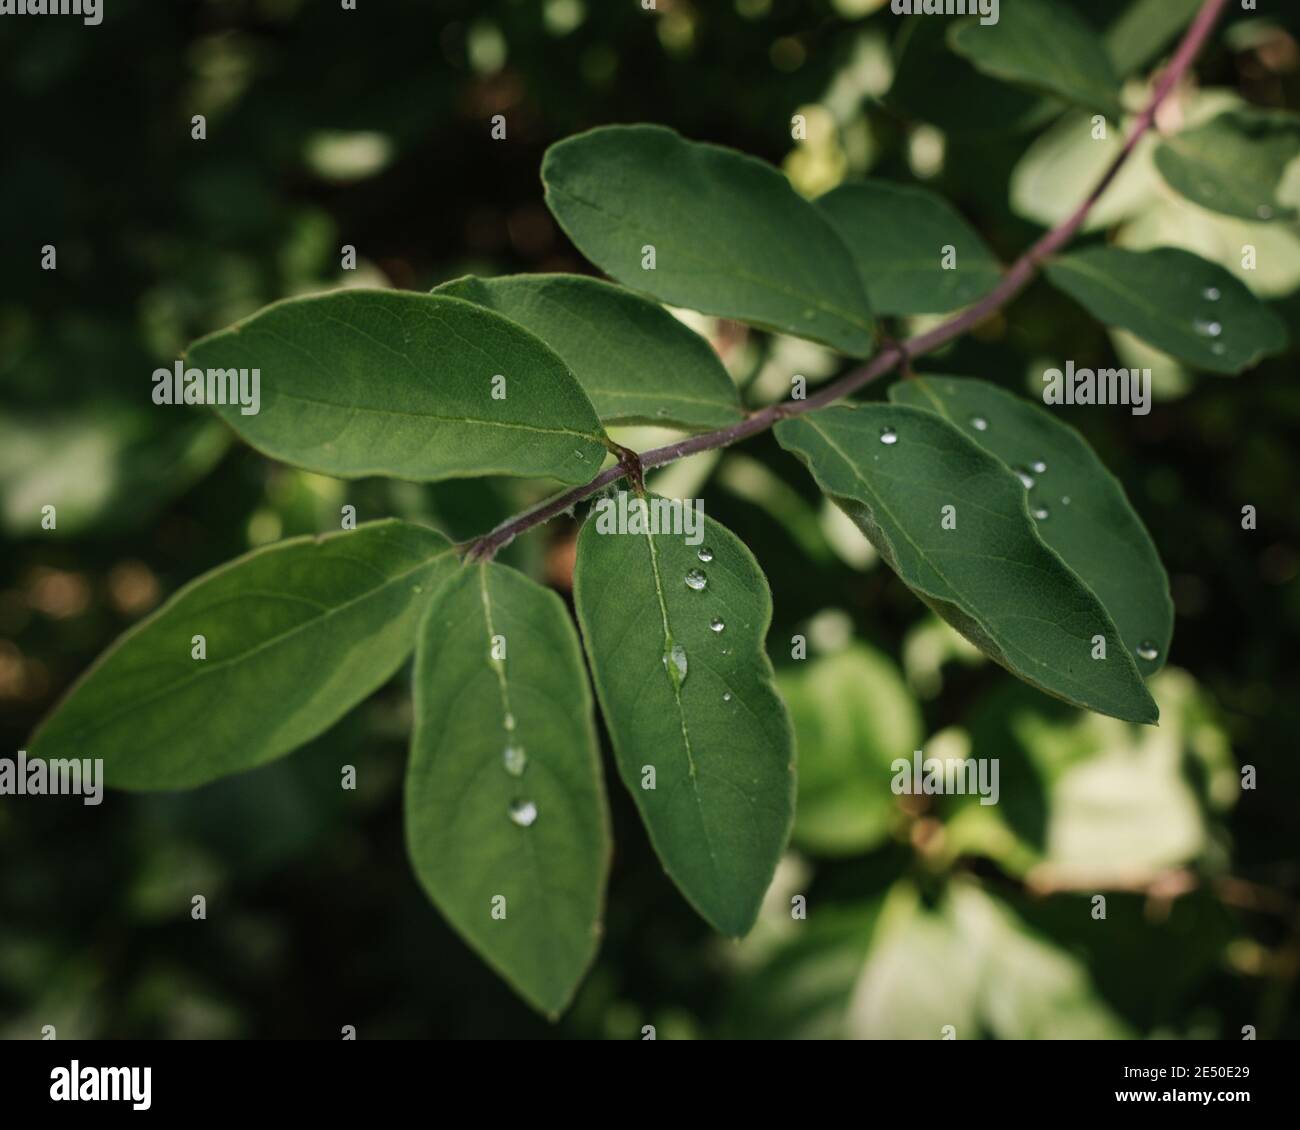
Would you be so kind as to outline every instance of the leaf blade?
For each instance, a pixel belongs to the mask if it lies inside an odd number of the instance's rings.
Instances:
[[[1285,349],[1288,335],[1281,321],[1246,286],[1221,267],[1182,249],[1164,248],[1139,252],[1110,246],[1091,248],[1049,261],[1044,268],[1051,283],[1069,295],[1103,323],[1124,328],[1163,351],[1208,371],[1233,374],[1250,367],[1263,357]]]
[[[1119,83],[1103,41],[1074,10],[1052,0],[1021,0],[1006,6],[996,23],[985,25],[975,18],[958,22],[949,29],[948,41],[953,50],[967,58],[978,70],[993,77],[1051,94],[1117,120],[1124,112],[1119,100]]]
[[[346,478],[383,474],[418,481],[491,474],[546,477],[574,484],[590,478],[605,455],[604,432],[585,394],[561,361],[537,338],[500,315],[454,298],[386,291],[349,290],[277,302],[241,323],[194,342],[186,358],[199,369],[259,368],[263,375],[261,412],[245,415],[236,403],[215,407],[231,427],[258,450],[306,469]]]
[[[882,315],[945,313],[972,302],[996,286],[1003,274],[1000,266],[979,235],[944,198],[925,190],[878,181],[843,184],[816,200],[853,255],[873,310]],[[951,246],[956,266],[948,269],[941,264]]]
[[[564,140],[548,148],[542,170],[548,208],[580,250],[618,282],[666,302],[819,341],[852,356],[866,356],[874,346],[868,304],[847,251],[820,212],[796,193],[782,174],[762,162],[729,149],[690,141],[661,126],[604,126]],[[655,269],[642,268],[646,246],[655,247]]]
[[[743,415],[735,385],[709,344],[656,303],[616,285],[578,275],[542,274],[482,279],[470,276],[445,283],[432,292],[466,300],[497,311],[538,336],[561,357],[583,387],[603,423],[674,424],[696,429],[716,428],[740,419]]]
[[[390,519],[322,538],[294,539],[254,551],[189,583],[153,614],[125,634],[83,675],[32,737],[31,756],[103,758],[108,785],[136,789],[188,788],[265,763],[314,738],[393,675],[414,646],[416,618],[432,588],[453,567],[454,548],[437,532]],[[194,635],[204,635],[207,659],[192,659]],[[221,707],[245,702],[263,704],[259,709]]]
[[[404,800],[408,853],[425,892],[465,941],[533,1006],[553,1017],[566,1007],[596,953],[610,853],[610,836],[589,691],[576,633],[559,596],[503,565],[479,563],[450,578],[432,600],[420,628],[415,677],[416,713]],[[503,897],[505,918],[492,917],[495,896]],[[504,659],[492,659],[496,638],[504,642]]]
[[[995,661],[1039,689],[1080,706],[1134,721],[1155,722],[1158,713],[1114,624],[1096,597],[1038,536],[1026,505],[1024,490],[1003,465],[934,413],[908,407],[868,405],[824,409],[778,423],[777,440],[806,464],[821,488],[855,520],[910,589]],[[1106,659],[1091,660],[1092,638],[1100,634],[1106,641]],[[955,506],[956,528],[942,528],[943,506]],[[892,428],[896,442],[881,443],[881,434]]]
[[[710,551],[707,563],[681,538],[661,534],[600,532],[601,511],[593,509],[580,533],[574,588],[575,604],[599,702],[612,737],[617,764],[666,871],[699,914],[729,937],[744,935],[752,925],[789,834],[793,804],[793,740],[789,719],[777,694],[763,642],[771,617],[770,596],[761,572],[743,543],[721,525],[705,517],[702,549]],[[705,588],[693,589],[683,582],[692,569],[705,574]],[[646,767],[655,768],[655,789],[642,788]],[[668,663],[685,664],[685,675],[679,682]],[[709,627],[715,616],[725,625],[720,632]]]
[[[1036,528],[1039,535],[1092,590],[1110,614],[1144,677],[1155,673],[1165,664],[1173,632],[1174,612],[1167,576],[1152,540],[1121,486],[1078,432],[1046,410],[987,382],[972,379],[925,375],[890,386],[889,401],[936,412],[1008,467],[1035,480],[1028,496],[1032,513],[1037,507],[1047,515]],[[1145,645],[1155,647],[1157,659],[1144,658]]]
[[[1168,185],[1194,203],[1212,211],[1250,221],[1295,221],[1298,210],[1277,199],[1277,188],[1289,164],[1300,155],[1300,119],[1292,114],[1241,109],[1223,113],[1208,122],[1162,139],[1155,152],[1155,164]]]

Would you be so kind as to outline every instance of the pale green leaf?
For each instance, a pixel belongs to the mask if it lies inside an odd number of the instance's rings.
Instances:
[[[1168,354],[1206,370],[1235,374],[1287,346],[1284,324],[1246,286],[1221,267],[1184,250],[1167,247],[1140,253],[1109,246],[1091,248],[1049,261],[1045,268],[1050,281],[1108,326],[1120,326]]]
[[[567,234],[591,261],[623,284],[669,303],[820,341],[852,356],[866,356],[874,347],[869,305],[848,252],[820,211],[797,194],[782,173],[763,162],[733,150],[687,140],[663,126],[606,126],[560,141],[546,152],[542,172],[547,204]],[[654,269],[647,269],[649,249],[653,249]]]
[[[1039,689],[1080,706],[1135,721],[1154,722],[1158,714],[1115,624],[1093,592],[1044,544],[1029,513],[1024,486],[1007,467],[935,413],[905,406],[873,405],[833,407],[782,421],[775,430],[779,441],[807,464],[821,488],[857,522],[891,567],[915,593],[994,660]],[[1102,659],[1094,638],[1106,641]]]
[[[929,375],[895,383],[888,392],[892,402],[935,411],[1006,465],[1034,482],[1027,495],[1031,512],[1038,519],[1037,533],[1098,597],[1115,623],[1144,677],[1151,675],[1166,662],[1175,616],[1166,575],[1150,535],[1129,502],[1119,481],[1108,471],[1079,433],[1045,409],[984,381]]]
[[[1123,111],[1119,99],[1119,83],[1103,41],[1076,12],[1055,0],[1016,0],[1001,7],[997,23],[985,25],[977,17],[954,23],[948,34],[949,45],[983,73],[1002,80],[1013,82],[1101,113],[1117,121]]]
[[[721,525],[705,517],[702,542],[691,546],[681,533],[615,532],[611,511],[596,505],[579,536],[574,586],[575,603],[600,704],[611,735],[620,775],[631,792],[666,871],[701,915],[725,935],[742,936],[752,925],[789,833],[792,815],[794,750],[789,719],[774,686],[772,669],[763,647],[772,609],[766,580],[745,545]],[[640,513],[636,499],[626,499],[630,510]]]
[[[445,283],[433,292],[460,298],[500,312],[539,337],[560,356],[584,389],[603,423],[641,422],[708,430],[739,420],[743,414],[735,385],[710,344],[657,304],[622,287],[577,275],[541,274],[482,279],[470,276]]]
[[[476,564],[455,575],[437,592],[420,626],[414,679],[415,721],[405,795],[407,839],[413,866],[430,898],[461,936],[531,1004],[550,1016],[566,1007],[597,949],[610,840],[590,694],[575,629],[560,598],[514,570],[496,564]]]
[[[1288,166],[1300,156],[1300,119],[1291,114],[1253,110],[1234,110],[1223,114],[1206,123],[1164,138],[1155,153],[1155,164],[1169,185],[1193,202],[1212,211],[1252,221],[1293,221],[1298,210],[1279,200],[1276,192]]]
[[[190,787],[273,760],[315,737],[389,679],[412,651],[418,617],[433,590],[456,565],[451,545],[435,531],[389,519],[320,538],[298,538],[262,548],[208,573],[181,589],[160,609],[120,638],[80,679],[33,737],[28,754],[41,758],[103,758],[107,784],[122,788],[167,789]],[[193,658],[201,635],[206,658]]]
[[[944,313],[969,304],[993,288],[1002,276],[1001,266],[976,232],[945,199],[926,190],[877,181],[842,185],[816,200],[853,255],[873,310],[880,314]],[[953,267],[943,265],[950,254]]]
[[[260,369],[261,411],[245,415],[237,403],[216,408],[239,434],[263,453],[307,469],[346,478],[383,474],[418,481],[491,474],[548,477],[573,484],[591,479],[606,453],[604,433],[588,398],[561,360],[536,337],[501,315],[455,298],[389,291],[350,290],[274,303],[247,320],[192,344],[186,364],[203,370]]]
[[[1114,875],[1139,884],[1211,854],[1223,833],[1217,816],[1236,802],[1240,786],[1224,728],[1214,718],[1204,695],[1186,672],[1170,667],[1152,679],[1150,687],[1161,710],[1160,727],[1140,727],[1059,707],[1012,685],[998,690],[969,719],[973,750],[997,750],[1001,763],[999,804],[987,807],[971,796],[945,799],[948,846],[954,853],[987,855],[1012,874],[1033,873],[1042,883],[1086,890]]]

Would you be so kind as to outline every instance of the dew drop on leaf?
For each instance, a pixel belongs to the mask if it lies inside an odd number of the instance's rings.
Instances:
[[[1030,464],[1030,470],[1036,474],[1042,474],[1046,472],[1047,466],[1045,462],[1041,460],[1036,460]]]
[[[730,702],[733,696],[730,692],[724,692],[724,695],[722,697],[724,702]]]
[[[522,776],[527,766],[527,757],[522,747],[511,744],[507,745],[503,753],[503,763],[506,770],[510,775],[517,777]]]
[[[534,824],[538,816],[538,809],[531,800],[517,799],[511,802],[508,811],[511,821],[521,827],[527,828]]]
[[[679,644],[674,643],[663,657],[663,662],[670,679],[676,687],[680,688],[686,679],[688,668],[687,656],[684,648]]]
[[[1222,332],[1222,325],[1218,322],[1198,319],[1194,324],[1194,328],[1198,334],[1216,338],[1220,336]]]
[[[970,419],[970,424],[976,431],[986,431],[989,425],[986,418],[979,416],[975,416]]]
[[[1207,301],[1214,302],[1219,301],[1221,296],[1220,290],[1215,287],[1209,287],[1202,291],[1203,296]]]
[[[684,581],[685,585],[695,591],[700,591],[706,588],[707,584],[707,576],[702,570],[696,569],[691,569],[685,574]]]
[[[896,430],[891,427],[886,427],[881,430],[880,437],[880,443],[887,445],[893,445],[897,443],[898,437]]]
[[[1139,658],[1148,661],[1155,661],[1159,656],[1159,650],[1150,640],[1143,640],[1135,650]]]
[[[507,713],[504,717],[503,721],[504,727],[507,731],[514,731],[516,723],[513,714]]]
[[[1050,515],[1049,511],[1046,507],[1038,506],[1031,510],[1032,516],[1039,521],[1045,521]]]
[[[1035,484],[1034,478],[1023,468],[1015,468],[1015,473],[1026,489],[1031,489]]]
[[[715,617],[710,621],[710,629],[715,633],[721,633],[725,627],[724,621],[719,618]]]
[[[713,552],[709,547],[705,546],[700,548],[697,554],[698,559],[702,562],[707,563],[711,562],[714,556]]]

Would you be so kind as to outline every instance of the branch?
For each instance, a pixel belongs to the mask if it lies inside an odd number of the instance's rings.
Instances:
[[[901,343],[889,343],[867,363],[803,400],[786,400],[755,411],[737,423],[640,454],[640,464],[646,471],[700,452],[725,447],[772,427],[777,421],[827,406],[894,370],[900,364],[934,351],[986,320],[1016,297],[1034,279],[1042,262],[1069,243],[1153,124],[1159,108],[1199,55],[1229,0],[1205,0],[1166,69],[1162,72],[1148,103],[1134,123],[1120,153],[1076,210],[1026,251],[1005,273],[996,287],[976,303],[935,328]],[[487,560],[521,533],[568,510],[628,473],[629,461],[622,460],[583,485],[571,489],[507,521],[486,534],[458,547],[468,559]]]

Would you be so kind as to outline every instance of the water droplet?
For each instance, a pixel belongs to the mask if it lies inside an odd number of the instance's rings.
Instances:
[[[1034,518],[1039,521],[1045,521],[1050,515],[1049,511],[1046,507],[1040,506],[1032,508],[1031,513]]]
[[[880,431],[880,443],[887,445],[897,444],[898,436],[895,429],[887,426]]]
[[[970,424],[974,429],[982,432],[988,430],[988,420],[980,416],[975,416],[970,419]]]
[[[1226,347],[1224,343],[1220,342],[1214,342],[1211,347],[1212,354],[1217,355],[1223,355],[1226,351]]]
[[[724,702],[730,702],[733,696],[730,692],[724,692],[724,695],[722,697]]]
[[[1203,290],[1203,296],[1207,301],[1214,302],[1219,301],[1221,297],[1221,293],[1219,289],[1215,287],[1209,287]]]
[[[1071,504],[1071,500],[1070,496],[1063,496],[1061,499],[1061,504],[1067,506]]]
[[[522,776],[527,766],[527,757],[523,748],[515,745],[507,745],[503,753],[503,761],[506,771],[511,775],[517,777]]]
[[[1016,467],[1015,473],[1026,489],[1031,489],[1035,484],[1034,478],[1023,468]]]
[[[676,686],[680,687],[687,675],[688,665],[685,649],[680,644],[672,644],[670,649],[663,657],[663,662],[670,678]]]
[[[1146,661],[1155,661],[1159,656],[1159,651],[1155,644],[1148,640],[1143,640],[1136,649],[1137,656]]]
[[[1273,210],[1269,205],[1261,205],[1256,208],[1256,213],[1259,218],[1265,220],[1272,218]]]
[[[1042,474],[1046,472],[1047,466],[1045,462],[1041,460],[1036,460],[1031,463],[1029,469],[1033,471],[1036,474]]]
[[[707,576],[702,570],[696,569],[691,569],[686,574],[684,578],[684,582],[688,588],[697,591],[703,590],[707,585]]]
[[[517,799],[511,802],[508,810],[511,821],[517,825],[526,828],[534,824],[538,816],[538,811],[536,805],[531,800]]]
[[[708,563],[712,561],[714,557],[713,551],[709,547],[705,546],[700,548],[697,554],[698,559],[704,563]]]
[[[412,591],[417,594],[421,594],[423,590],[421,585],[414,586]]]
[[[725,623],[720,618],[714,617],[710,623],[710,629],[716,633],[721,633],[725,627]]]
[[[514,731],[516,724],[513,714],[507,713],[504,717],[503,722],[504,726],[507,731]]]
[[[1201,335],[1218,338],[1222,332],[1222,325],[1218,322],[1198,319],[1194,324],[1194,329]]]

